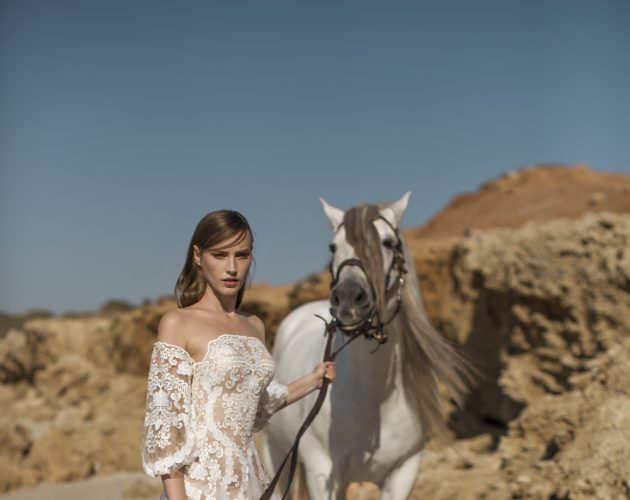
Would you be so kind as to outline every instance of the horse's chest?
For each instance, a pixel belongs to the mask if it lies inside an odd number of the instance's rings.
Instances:
[[[355,393],[350,397],[346,394],[331,395],[331,420],[334,424],[329,429],[329,442],[331,457],[334,463],[345,469],[347,474],[355,478],[375,478],[385,473],[403,457],[408,456],[420,449],[422,438],[420,426],[400,390],[394,389],[386,399],[379,400],[369,393],[361,393],[360,389],[355,388]]]

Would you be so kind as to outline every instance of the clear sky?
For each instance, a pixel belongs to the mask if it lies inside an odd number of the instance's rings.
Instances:
[[[55,312],[96,310],[107,299],[118,298],[136,303],[172,292],[195,224],[210,210],[234,208],[246,214],[255,231],[256,282],[287,283],[324,268],[330,231],[317,199],[321,196],[342,209],[360,202],[394,200],[410,189],[413,193],[403,226],[424,224],[458,192],[474,190],[487,179],[530,164],[547,162],[586,163],[596,170],[630,171],[630,2],[601,0],[393,1],[127,1],[3,0],[0,9],[0,310],[15,312],[41,307]]]

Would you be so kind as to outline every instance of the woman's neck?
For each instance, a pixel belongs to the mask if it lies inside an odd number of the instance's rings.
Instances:
[[[236,306],[237,296],[233,295],[228,296],[216,294],[210,287],[207,287],[205,292],[198,304],[200,307],[213,312],[222,312],[230,316],[236,315]]]

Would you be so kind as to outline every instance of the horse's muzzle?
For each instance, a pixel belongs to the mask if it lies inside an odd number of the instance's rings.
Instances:
[[[331,308],[330,309],[331,314],[335,319],[339,329],[346,333],[350,334],[366,322],[370,320],[373,315],[375,306],[374,299],[370,290],[365,288],[358,281],[350,279],[340,282],[332,289],[330,299]]]

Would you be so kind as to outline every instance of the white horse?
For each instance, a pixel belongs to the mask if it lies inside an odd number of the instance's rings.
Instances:
[[[330,299],[304,304],[288,315],[278,329],[273,350],[277,379],[287,382],[303,375],[304,369],[321,361],[325,344],[324,323],[316,315],[330,319],[332,314],[346,334],[371,318],[388,339],[373,353],[378,344],[366,338],[356,338],[336,359],[336,379],[329,391],[319,414],[300,441],[299,456],[310,499],[342,499],[350,482],[370,481],[379,485],[382,500],[402,500],[409,496],[419,472],[423,447],[429,433],[446,436],[446,425],[440,405],[438,382],[444,384],[456,403],[460,403],[467,386],[468,370],[466,363],[448,343],[430,325],[423,306],[412,257],[398,229],[410,196],[409,191],[397,202],[386,205],[361,205],[344,212],[320,200],[333,229],[331,270],[333,278]],[[315,393],[274,414],[265,430],[263,453],[275,471],[287,452],[300,425],[316,399]],[[335,336],[335,349],[346,340],[338,331]]]

